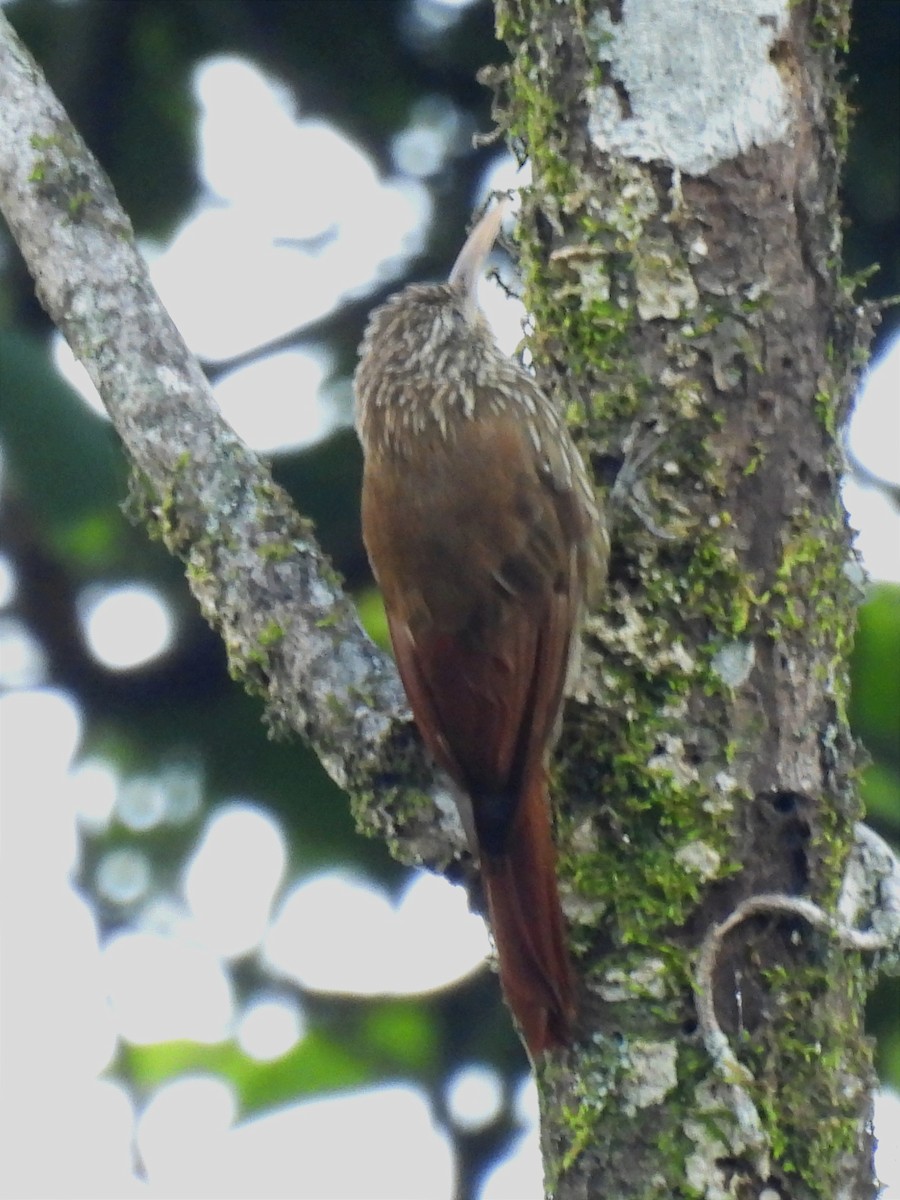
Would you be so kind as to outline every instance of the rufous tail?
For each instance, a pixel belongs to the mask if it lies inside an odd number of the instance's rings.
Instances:
[[[557,883],[547,790],[543,769],[534,773],[521,797],[502,854],[481,853],[481,870],[498,957],[500,979],[507,1004],[516,1020],[532,1061],[549,1049],[567,1044],[575,1014],[574,986]]]

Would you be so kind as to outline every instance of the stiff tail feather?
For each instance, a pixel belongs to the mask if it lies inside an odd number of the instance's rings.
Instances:
[[[565,926],[558,894],[546,783],[542,769],[533,774],[520,800],[502,854],[481,853],[481,870],[498,957],[500,980],[506,1000],[533,1061],[546,1050],[567,1044],[575,1014],[574,985],[566,941]]]

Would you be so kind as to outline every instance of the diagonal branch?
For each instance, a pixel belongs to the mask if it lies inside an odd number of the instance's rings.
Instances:
[[[130,225],[103,170],[90,153],[6,18],[0,13],[0,208],[35,280],[39,300],[90,373],[134,466],[137,496],[154,532],[185,562],[189,583],[207,619],[223,636],[233,674],[264,696],[270,722],[296,730],[308,740],[333,778],[356,797],[358,819],[371,829],[403,839],[405,855],[422,862],[444,863],[463,842],[454,810],[420,747],[393,664],[363,633],[352,601],[314,539],[310,523],[299,517],[283,490],[219,415],[205,378],[152,287]]]

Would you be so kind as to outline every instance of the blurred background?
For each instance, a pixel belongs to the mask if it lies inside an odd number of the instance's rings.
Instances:
[[[541,1194],[534,1102],[525,1059],[484,962],[488,939],[458,888],[392,863],[384,847],[355,834],[347,801],[300,743],[267,740],[259,704],[228,679],[222,647],[200,618],[177,564],[122,514],[127,468],[91,387],[43,313],[5,227],[0,224],[0,894],[3,931],[0,1108],[5,1146],[0,1182],[6,1196],[266,1196],[523,1199]],[[502,144],[472,149],[472,134],[491,130],[489,94],[474,79],[480,65],[503,60],[487,0],[7,0],[2,6],[115,184],[164,301],[208,373],[225,416],[252,447],[265,454],[343,574],[374,634],[384,632],[358,529],[359,452],[351,426],[351,374],[367,311],[408,280],[444,277],[479,201],[522,178]],[[879,329],[871,370],[848,432],[846,499],[870,581],[854,658],[854,725],[867,754],[862,783],[873,826],[900,844],[900,352],[895,308]],[[881,264],[865,287],[870,299],[900,294],[900,3],[858,2],[847,68],[855,114],[844,194],[847,274]],[[885,982],[869,1003],[882,1080],[900,1088],[900,991]],[[886,1144],[878,1167],[900,1198],[900,1100],[886,1089],[875,1119]],[[521,309],[489,282],[482,298],[508,351],[519,342]]]

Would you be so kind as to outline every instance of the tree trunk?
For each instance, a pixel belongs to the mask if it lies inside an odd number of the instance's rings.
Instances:
[[[613,560],[606,600],[586,625],[583,678],[568,708],[557,779],[560,870],[584,984],[582,1036],[569,1055],[542,1070],[543,1143],[549,1191],[568,1197],[864,1197],[874,1195],[870,1122],[871,1054],[862,1030],[864,979],[859,957],[791,913],[747,915],[713,954],[708,1011],[727,1038],[725,1058],[715,1066],[690,993],[698,945],[742,900],[766,892],[834,906],[859,812],[846,704],[856,592],[847,569],[852,556],[840,494],[841,454],[835,435],[846,412],[867,324],[840,272],[840,227],[836,196],[847,114],[834,63],[846,31],[847,4],[769,2],[497,0],[498,30],[513,55],[511,67],[493,75],[499,121],[534,169],[518,236],[536,370],[578,423],[586,456],[601,476],[628,445],[639,466],[629,502],[612,510]]]
[[[681,0],[497,0],[498,24],[513,63],[495,78],[498,120],[534,166],[518,235],[534,362],[543,382],[566,406],[601,485],[626,459],[609,502],[614,548],[606,600],[587,620],[583,672],[569,703],[555,770],[561,881],[583,984],[580,1026],[571,1049],[539,1065],[547,1186],[559,1199],[663,1197],[854,1200],[872,1196],[871,1053],[861,1027],[866,970],[855,948],[900,939],[900,874],[889,854],[859,827],[845,699],[855,603],[836,438],[868,331],[841,271],[836,195],[846,108],[834,71],[847,17],[845,0]],[[269,715],[304,734],[352,797],[361,823],[419,862],[445,863],[462,845],[458,823],[414,736],[392,665],[368,643],[310,533],[262,467],[211,409],[205,382],[151,288],[112,190],[0,13],[0,203],[50,313],[90,371],[132,459],[154,529],[182,559],[205,614],[223,634],[233,669],[267,698]]]

